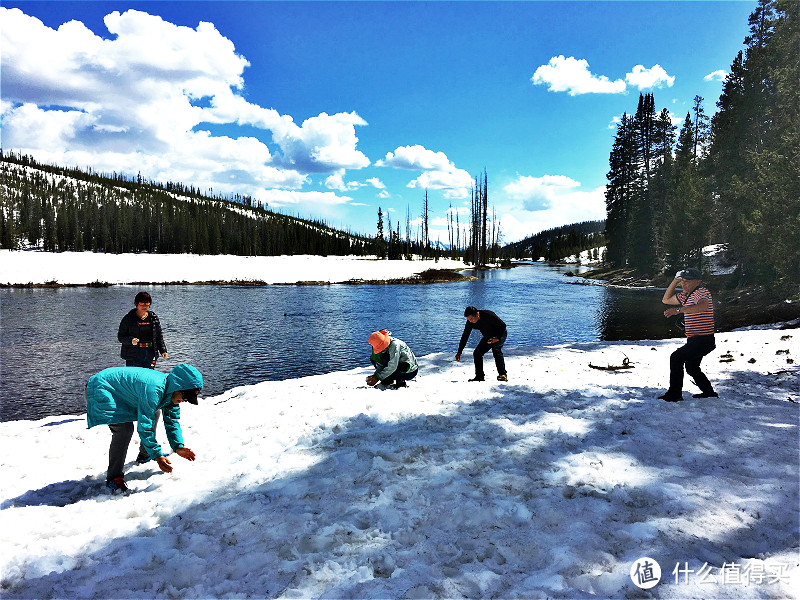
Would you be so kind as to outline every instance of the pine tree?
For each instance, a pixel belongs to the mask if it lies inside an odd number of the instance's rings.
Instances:
[[[609,159],[608,183],[605,194],[607,215],[606,221],[607,259],[614,267],[626,265],[628,253],[628,225],[633,201],[633,197],[636,153],[632,118],[624,112],[616,130],[617,131]],[[534,261],[538,257],[534,255]]]

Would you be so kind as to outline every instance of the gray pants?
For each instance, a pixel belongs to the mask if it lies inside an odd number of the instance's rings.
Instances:
[[[107,482],[119,477],[123,477],[123,469],[127,455],[128,448],[135,428],[133,422],[128,422],[109,425],[112,435],[109,451],[109,463],[107,473]],[[154,426],[154,431],[160,416],[160,410],[155,413]],[[143,444],[140,443],[139,454],[147,454]]]

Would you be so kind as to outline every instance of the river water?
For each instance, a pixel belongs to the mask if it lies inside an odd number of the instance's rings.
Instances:
[[[121,318],[132,308],[134,295],[143,288],[153,296],[152,308],[161,321],[170,358],[158,362],[157,369],[167,372],[180,361],[194,364],[204,375],[204,395],[214,395],[236,386],[369,366],[368,334],[377,329],[387,329],[408,343],[417,356],[435,352],[455,353],[464,324],[463,309],[469,304],[496,312],[508,325],[507,348],[605,340],[657,339],[682,335],[662,316],[661,291],[617,289],[575,284],[581,279],[565,276],[567,269],[535,264],[481,273],[477,281],[425,285],[225,286],[116,286],[102,288],[0,289],[0,421],[6,421],[85,412],[84,388],[88,377],[104,368],[124,365],[116,335]],[[476,345],[480,335],[474,332],[467,349]]]

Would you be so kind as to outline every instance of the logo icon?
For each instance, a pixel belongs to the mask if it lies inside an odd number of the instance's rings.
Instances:
[[[658,584],[661,578],[661,569],[659,564],[654,559],[647,557],[642,557],[633,563],[630,570],[630,576],[633,583],[638,587],[642,589],[649,589]]]

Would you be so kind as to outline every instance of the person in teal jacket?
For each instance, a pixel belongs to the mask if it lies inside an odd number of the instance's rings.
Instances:
[[[406,381],[414,378],[418,372],[418,364],[414,354],[405,342],[397,338],[391,337],[391,332],[384,330],[373,332],[367,339],[373,350],[370,359],[376,369],[375,373],[367,378],[367,384],[374,387],[379,382],[386,386],[393,385],[397,388],[406,387]]]
[[[114,492],[128,492],[123,475],[123,467],[134,428],[134,421],[141,441],[149,456],[156,461],[162,471],[168,473],[172,471],[171,463],[162,453],[160,444],[155,440],[155,412],[161,410],[168,441],[173,451],[187,460],[195,461],[195,453],[185,446],[179,421],[180,415],[179,404],[184,401],[197,405],[197,394],[203,387],[202,374],[190,364],[177,364],[169,374],[140,367],[118,367],[105,369],[89,378],[86,390],[88,428],[100,425],[109,425],[112,434],[107,475],[107,486]]]

